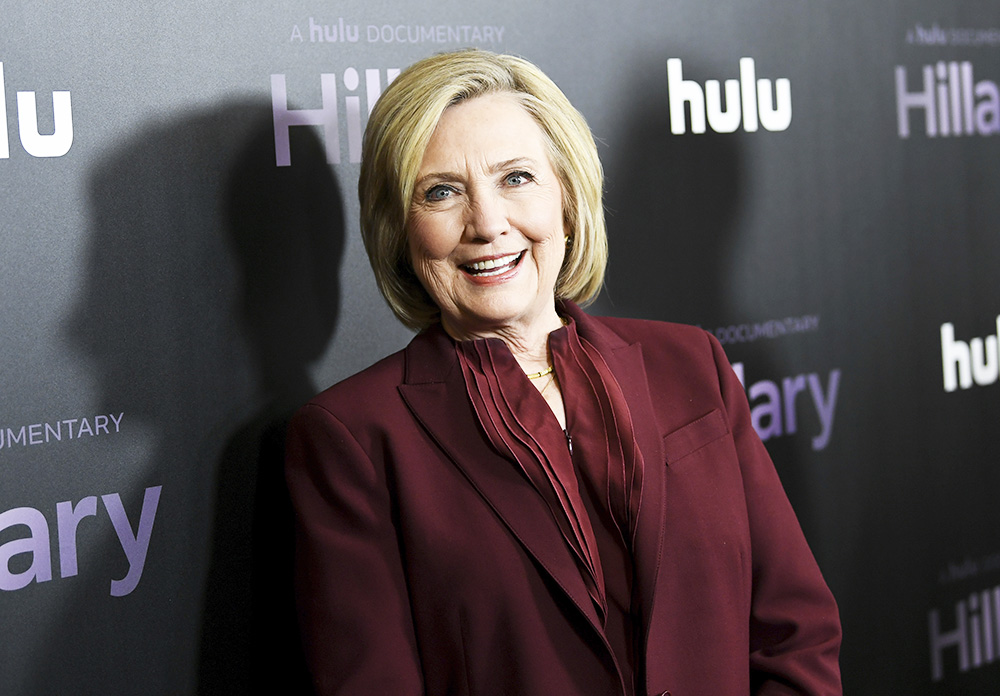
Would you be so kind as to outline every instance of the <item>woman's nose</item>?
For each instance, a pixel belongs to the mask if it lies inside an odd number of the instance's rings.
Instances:
[[[478,195],[472,200],[466,222],[465,230],[470,239],[489,242],[509,230],[508,212],[507,207],[501,196],[491,192]]]

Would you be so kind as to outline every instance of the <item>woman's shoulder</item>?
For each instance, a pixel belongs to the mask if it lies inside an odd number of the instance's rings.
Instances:
[[[622,335],[627,335],[640,339],[645,336],[661,337],[669,340],[705,342],[707,332],[702,328],[691,325],[666,321],[641,318],[629,318],[605,316],[592,316],[591,319],[601,323]]]
[[[693,358],[705,358],[715,361],[722,349],[712,334],[697,326],[658,320],[588,315],[586,321],[592,322],[615,335],[627,344],[642,343],[644,353],[654,354],[659,353],[665,356],[673,356],[682,360],[689,360]]]
[[[385,357],[368,367],[330,386],[312,398],[304,407],[319,407],[344,420],[363,415],[368,412],[376,413],[398,394],[397,387],[403,382],[404,368],[404,350],[400,350]]]
[[[716,393],[720,390],[720,384],[727,379],[731,370],[728,359],[716,338],[709,332],[700,327],[684,324],[647,319],[587,316],[582,321],[590,326],[590,331],[612,337],[602,341],[603,345],[612,349],[614,342],[620,341],[619,346],[639,346],[648,379],[659,384],[668,383],[674,387],[686,385],[694,389]]]

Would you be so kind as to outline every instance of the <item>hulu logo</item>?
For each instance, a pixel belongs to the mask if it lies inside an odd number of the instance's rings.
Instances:
[[[742,125],[744,132],[756,132],[760,126],[769,131],[783,131],[788,128],[792,117],[791,92],[790,81],[786,78],[774,79],[773,88],[771,79],[757,79],[754,59],[745,57],[739,60],[739,79],[726,79],[724,84],[716,80],[706,80],[704,87],[692,80],[684,79],[681,59],[673,58],[667,60],[667,81],[671,132],[676,135],[684,134],[689,126],[685,110],[690,113],[690,131],[700,135],[706,132],[706,123],[715,133],[733,133]]]

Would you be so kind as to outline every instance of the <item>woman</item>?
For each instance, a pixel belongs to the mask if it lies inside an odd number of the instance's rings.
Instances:
[[[529,62],[479,51],[464,51],[425,59],[402,73],[379,99],[366,129],[360,185],[362,235],[380,288],[399,320],[420,331],[407,348],[321,394],[298,412],[290,431],[286,471],[298,514],[298,593],[305,642],[318,691],[339,694],[704,694],[838,694],[840,628],[836,608],[751,421],[743,390],[714,339],[699,329],[656,322],[589,317],[577,306],[600,291],[606,256],[600,165],[588,126],[554,84]]]

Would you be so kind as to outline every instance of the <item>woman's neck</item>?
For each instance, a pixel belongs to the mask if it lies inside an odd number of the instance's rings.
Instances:
[[[449,322],[442,320],[442,325],[447,333],[453,338],[460,341],[488,338],[498,338],[503,341],[531,383],[539,392],[553,413],[561,428],[566,429],[566,414],[562,396],[562,391],[555,373],[549,369],[552,365],[549,349],[549,334],[563,326],[563,321],[553,306],[551,312],[546,312],[544,316],[524,324],[495,327],[476,331],[469,330],[459,331]]]
[[[553,305],[551,312],[527,322],[484,328],[469,328],[455,322],[442,321],[443,328],[453,338],[460,341],[488,338],[498,338],[505,343],[515,359],[524,371],[530,374],[547,368],[550,364],[548,345],[548,337],[551,332],[564,325]]]

